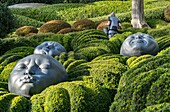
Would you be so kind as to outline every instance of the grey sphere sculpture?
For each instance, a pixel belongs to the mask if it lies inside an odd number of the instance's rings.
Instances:
[[[8,87],[9,91],[18,95],[24,96],[27,97],[31,97],[32,95],[40,93],[43,90],[49,86],[52,85],[56,84],[60,82],[66,81],[68,76],[65,69],[61,63],[59,62],[54,58],[48,55],[40,54],[32,54],[20,60],[19,61],[13,69],[8,80]]]
[[[36,47],[34,51],[34,54],[44,54],[49,55],[53,57],[60,55],[62,52],[66,52],[66,50],[60,43],[52,41],[46,41]]]
[[[138,34],[133,34],[127,37],[122,44],[120,51],[120,54],[126,56],[140,56],[146,54],[156,55],[158,53],[159,49],[159,47],[155,39],[151,36],[147,34],[141,33],[136,33]]]

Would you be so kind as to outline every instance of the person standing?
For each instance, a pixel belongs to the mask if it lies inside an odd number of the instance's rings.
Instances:
[[[118,28],[122,28],[119,18],[116,17],[114,12],[112,12],[110,16],[108,18],[108,24],[107,22],[108,28],[108,37],[110,38],[114,35],[118,33]]]

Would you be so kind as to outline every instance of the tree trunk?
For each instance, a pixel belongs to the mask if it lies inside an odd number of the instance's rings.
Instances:
[[[132,18],[131,23],[134,29],[135,28],[141,28],[145,27],[149,28],[149,25],[145,22],[144,11],[144,0],[132,0]]]

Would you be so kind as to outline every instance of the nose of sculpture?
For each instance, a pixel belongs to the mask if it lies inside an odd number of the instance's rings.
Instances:
[[[136,35],[135,38],[136,39],[140,39],[143,38],[139,35]]]

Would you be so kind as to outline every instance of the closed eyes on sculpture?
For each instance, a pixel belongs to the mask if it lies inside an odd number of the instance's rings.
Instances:
[[[32,54],[20,60],[17,64],[13,69],[8,80],[8,87],[9,91],[18,95],[29,97],[35,94],[39,93],[46,88],[51,85],[59,83],[63,81],[67,80],[67,74],[65,69],[61,63],[60,63],[54,58],[48,55],[40,54]]]
[[[123,42],[120,50],[120,54],[126,56],[138,56],[146,54],[156,55],[159,50],[159,47],[157,43],[152,36],[151,36],[147,34],[141,33],[136,33],[138,34],[133,34],[127,37],[124,42]]]

